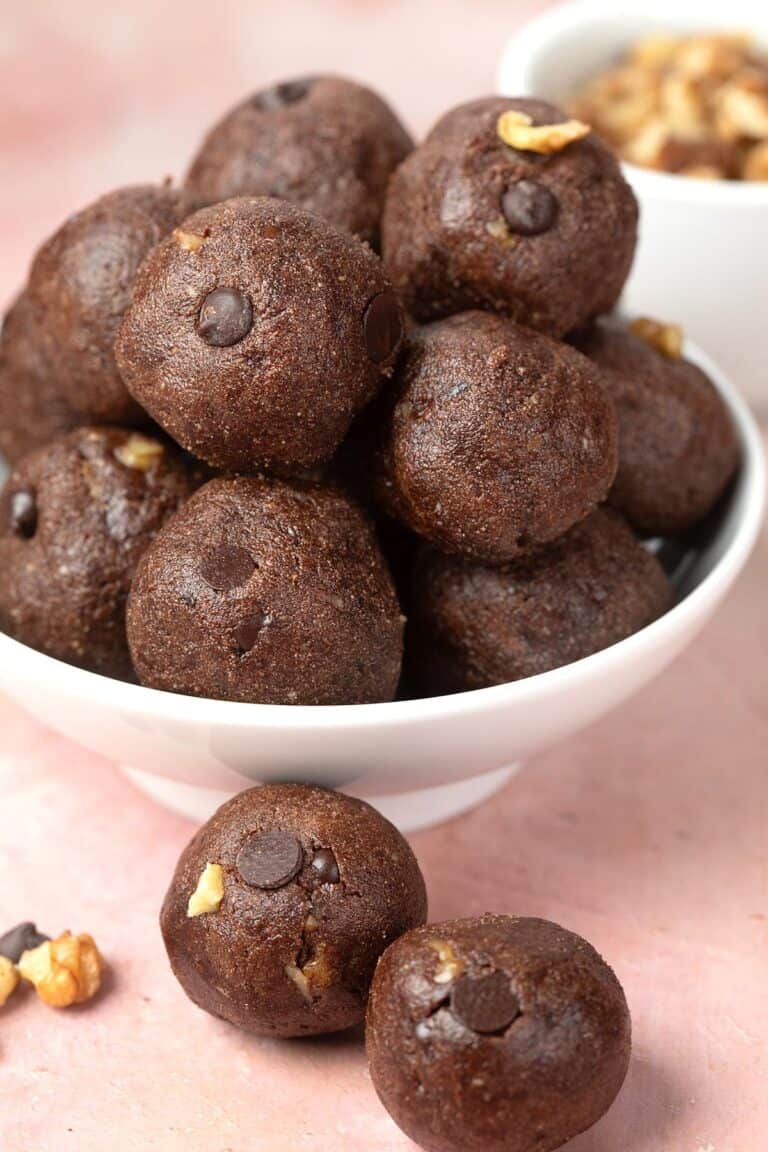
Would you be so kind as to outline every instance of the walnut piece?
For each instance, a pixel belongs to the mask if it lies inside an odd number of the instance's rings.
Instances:
[[[534,126],[531,117],[521,112],[511,110],[501,114],[497,124],[498,134],[505,144],[518,150],[534,152],[547,155],[561,151],[571,143],[585,137],[591,130],[589,125],[579,120],[573,119],[557,124]]]
[[[433,976],[434,983],[445,984],[451,983],[463,973],[465,966],[464,961],[458,956],[450,943],[441,939],[433,938],[427,941],[427,946],[436,952],[438,957],[438,963]]]
[[[200,876],[196,889],[189,898],[186,917],[190,918],[217,911],[221,904],[224,896],[224,871],[220,864],[208,862]]]
[[[0,956],[0,1007],[4,1006],[18,985],[20,977],[15,965],[8,959],[4,956]]]
[[[671,359],[679,359],[682,354],[683,335],[682,328],[678,325],[662,323],[647,317],[638,317],[630,323],[630,331],[665,356]]]
[[[287,964],[284,969],[287,976],[296,986],[307,1003],[312,1003],[312,995],[307,978],[302,970],[296,964]]]
[[[153,466],[164,454],[164,447],[160,442],[146,437],[137,433],[132,433],[124,443],[115,449],[114,454],[119,461],[127,467],[144,472],[149,472]]]
[[[55,940],[45,942],[36,948],[24,952],[19,960],[18,969],[22,978],[32,984],[41,1000],[52,1007],[66,1007],[84,1002],[92,998],[99,989],[104,968],[104,962],[93,938],[88,934],[75,935],[66,931]]]
[[[195,252],[205,243],[206,237],[203,235],[187,232],[177,227],[173,233],[174,238],[183,250],[189,252]]]

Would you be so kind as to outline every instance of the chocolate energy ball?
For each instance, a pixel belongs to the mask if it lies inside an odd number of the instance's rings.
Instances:
[[[64,399],[53,368],[42,350],[39,337],[40,319],[38,311],[23,292],[4,317],[0,334],[0,451],[9,463],[14,463],[28,453],[80,424],[82,419]]]
[[[712,382],[699,367],[683,358],[677,343],[663,340],[668,327],[638,324],[638,331],[649,334],[645,339],[617,320],[603,320],[573,337],[575,344],[602,369],[619,418],[619,466],[609,500],[623,512],[638,532],[644,535],[676,536],[685,532],[710,512],[737,469],[740,455],[737,437],[727,410]]]
[[[350,500],[331,488],[293,488],[282,482],[246,477],[210,480],[166,527],[143,558],[133,584],[128,609],[128,634],[135,667],[144,685],[198,696],[276,704],[348,704],[392,700],[401,668],[403,622],[392,582],[369,520]]]
[[[124,611],[129,586],[139,557],[161,525],[189,497],[197,478],[174,448],[155,439],[119,428],[79,428],[21,460],[7,481],[0,506],[0,629],[23,643],[66,662],[115,677],[134,678],[125,635]]]
[[[600,508],[563,537],[513,564],[491,569],[424,548],[416,561],[409,607],[409,624],[406,662],[410,677],[425,696],[475,689],[525,678],[572,662],[610,646],[646,626],[671,607],[674,593],[657,559],[641,546],[618,512]]]
[[[128,304],[137,268],[149,250],[182,219],[188,210],[184,196],[167,186],[146,185],[117,189],[70,218],[39,250],[31,267],[27,292],[39,313],[39,329],[37,335],[43,353],[54,364],[63,400],[82,417],[80,422],[134,424],[146,418],[126,390],[114,361],[113,346],[118,326]]]
[[[420,927],[405,934],[387,949],[376,968],[367,1011],[366,1043],[372,1080],[380,1099],[397,1124],[427,1152],[549,1152],[595,1123],[608,1109],[622,1086],[630,1058],[631,1024],[624,993],[612,970],[587,941],[555,924],[540,919],[487,915]]]
[[[380,446],[373,463],[376,493],[383,506],[408,527],[443,550],[490,563],[503,563],[562,534],[605,498],[615,475],[617,456],[617,419],[597,369],[586,357],[545,336],[490,313],[470,312],[439,321],[411,334],[387,412],[380,416]]]
[[[390,107],[370,89],[335,76],[307,76],[283,82],[256,93],[233,109],[209,132],[192,164],[185,186],[199,206],[239,196],[268,196],[291,201],[377,247],[386,186],[393,169],[412,151],[412,140]]]
[[[285,202],[264,198],[241,198],[200,210],[154,249],[142,267],[116,345],[118,363],[131,393],[179,443],[214,466],[233,471],[269,470],[294,475],[330,459],[357,412],[373,397],[392,370],[402,340],[402,310],[377,257],[363,244],[310,213]]]
[[[494,97],[465,104],[444,115],[422,145],[397,169],[389,185],[382,226],[384,259],[394,282],[412,314],[425,321],[475,307],[499,312],[556,337],[615,305],[629,272],[636,242],[638,208],[635,198],[611,152],[593,132],[583,136],[556,127],[567,119],[564,113],[543,101]],[[517,112],[505,134],[517,144],[511,148],[499,132],[501,115]]]
[[[339,1031],[361,1022],[376,961],[387,945],[407,930],[425,923],[427,904],[424,881],[413,853],[399,831],[365,802],[321,788],[292,784],[275,784],[249,789],[228,802],[202,827],[181,856],[161,911],[161,928],[174,973],[189,997],[201,1008],[249,1031],[288,1037]]]

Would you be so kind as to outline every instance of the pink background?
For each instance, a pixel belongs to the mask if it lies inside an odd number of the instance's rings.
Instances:
[[[626,988],[634,1019],[635,1049],[628,1081],[611,1114],[570,1146],[574,1152],[759,1152],[768,1145],[768,771],[768,687],[765,619],[768,543],[765,538],[732,598],[704,635],[668,673],[618,713],[522,771],[497,801],[439,829],[413,837],[428,881],[434,918],[494,910],[549,916],[589,937],[612,963]],[[0,1149],[4,1152],[128,1152],[135,1149],[205,1152],[398,1150],[412,1147],[376,1102],[357,1037],[281,1044],[242,1036],[189,1006],[168,971],[155,922],[160,898],[192,826],[147,802],[104,762],[55,737],[0,699],[0,928],[30,916],[53,932],[68,927],[93,932],[112,966],[105,992],[94,1004],[63,1015],[19,994],[0,1014]],[[231,102],[274,77],[331,68],[366,78],[394,100],[413,129],[420,132],[447,105],[492,89],[494,65],[506,35],[537,5],[502,2],[316,3],[221,0],[209,5],[137,0],[120,8],[90,0],[0,4],[0,298],[6,301],[22,279],[32,247],[69,212],[116,184],[180,174],[203,128]]]

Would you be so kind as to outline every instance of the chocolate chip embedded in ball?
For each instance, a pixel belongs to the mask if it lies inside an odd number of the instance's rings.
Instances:
[[[403,622],[392,582],[372,526],[360,509],[338,491],[319,487],[300,487],[262,478],[213,479],[157,536],[134,579],[127,613],[128,633],[135,666],[142,682],[149,686],[199,696],[277,704],[339,704],[390,700],[395,694],[401,667]]]
[[[604,320],[573,336],[574,344],[598,365],[617,411],[620,431],[618,472],[608,500],[623,512],[638,532],[646,536],[673,536],[685,533],[710,513],[738,467],[740,452],[737,436],[725,404],[711,381],[699,367],[683,357],[675,346],[679,341],[663,340],[670,328],[658,324],[657,347],[617,320]]]
[[[512,232],[526,236],[537,235],[550,229],[556,221],[558,210],[558,201],[551,191],[543,184],[532,180],[523,179],[512,183],[504,193],[501,200],[502,211],[506,222]]]
[[[400,347],[403,323],[401,309],[378,258],[367,247],[313,215],[283,201],[251,198],[227,201],[190,216],[174,234],[156,246],[143,265],[115,346],[121,371],[131,393],[177,442],[215,467],[234,472],[272,472],[285,476],[300,475],[331,459],[356,415],[374,396],[393,369]]]
[[[361,1023],[373,970],[382,951],[402,933],[426,920],[426,893],[419,867],[404,837],[365,802],[317,787],[275,783],[243,792],[224,805],[198,832],[181,856],[161,911],[161,927],[172,969],[189,997],[205,1010],[249,1031],[280,1036],[295,1036],[337,1031]]]
[[[412,141],[392,109],[370,89],[336,76],[313,76],[284,81],[249,97],[225,116],[209,133],[193,162],[187,178],[187,188],[198,205],[216,203],[236,196],[270,196],[293,202],[377,247],[385,193],[390,174],[412,149]]]
[[[70,218],[38,251],[30,271],[27,295],[42,319],[36,337],[55,372],[58,388],[65,402],[80,416],[80,423],[147,424],[146,415],[128,392],[116,365],[113,348],[118,325],[130,301],[137,269],[151,248],[174,228],[190,209],[184,195],[164,185],[145,185],[117,189]]]
[[[128,589],[141,554],[163,523],[180,507],[200,481],[196,473],[173,447],[126,430],[84,427],[21,459],[8,481],[0,521],[0,628],[21,642],[57,658],[108,675],[135,679],[126,640],[124,617]]]
[[[673,605],[673,590],[657,559],[640,544],[620,515],[611,509],[600,508],[561,538],[506,566],[486,567],[424,547],[415,560],[409,603],[409,625],[406,656],[407,674],[417,690],[426,696],[481,688],[525,678],[571,663],[620,641],[654,621]]]
[[[199,335],[210,345],[217,347],[228,347],[238,343],[248,335],[253,325],[253,311],[251,302],[245,294],[234,288],[219,288],[209,293],[205,298],[201,307],[197,328]]]
[[[538,100],[494,97],[463,104],[444,115],[420,146],[397,168],[389,184],[382,224],[382,250],[389,273],[408,310],[417,320],[431,320],[474,308],[505,313],[519,322],[557,337],[613,307],[629,274],[637,237],[638,205],[615,157],[593,132],[579,138],[561,132],[565,114],[550,104]],[[499,130],[502,115],[515,112],[538,128],[550,127],[549,154],[525,146],[511,147]]]
[[[405,1133],[427,1152],[550,1152],[595,1123],[611,1105],[623,1082],[630,1058],[631,1024],[624,993],[613,972],[589,943],[573,933],[545,920],[488,915],[419,927],[399,938],[380,959],[371,988],[366,1019],[366,1045],[372,1081],[381,1101]]]
[[[618,449],[616,416],[594,364],[568,347],[500,316],[470,311],[418,329],[409,336],[393,387],[382,398],[372,420],[379,441],[373,466],[376,499],[395,518],[442,550],[493,564],[506,562],[544,542],[555,539],[605,498],[615,475]]]

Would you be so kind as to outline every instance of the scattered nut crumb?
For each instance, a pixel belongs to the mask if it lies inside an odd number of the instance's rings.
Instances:
[[[188,232],[178,228],[174,230],[173,235],[180,247],[187,252],[196,252],[205,242],[206,236]]]
[[[677,359],[682,356],[683,335],[682,328],[678,325],[662,323],[646,317],[639,317],[631,322],[630,327],[631,332],[668,358]]]
[[[517,150],[530,151],[542,154],[552,154],[562,150],[571,143],[585,137],[591,130],[589,125],[573,118],[557,124],[534,126],[531,117],[526,114],[514,110],[510,110],[501,114],[497,123],[497,132],[504,143]]]
[[[114,454],[119,461],[127,467],[147,473],[152,467],[164,454],[164,446],[158,441],[135,433],[130,435],[124,443],[115,449]]]
[[[55,940],[45,942],[36,948],[24,952],[19,960],[18,969],[21,976],[34,986],[39,998],[51,1007],[64,1007],[85,1002],[93,997],[99,989],[104,968],[104,962],[92,937],[87,934],[74,935],[66,931]]]
[[[464,961],[458,956],[450,943],[440,939],[434,938],[427,941],[428,947],[435,951],[438,957],[438,963],[433,976],[434,982],[438,984],[447,984],[452,982],[461,975],[465,967]]]
[[[8,959],[4,956],[0,956],[0,1007],[4,1006],[18,985],[20,978],[16,966]]]
[[[219,910],[224,896],[224,871],[220,864],[208,862],[200,876],[195,892],[189,898],[186,917],[190,918]]]

